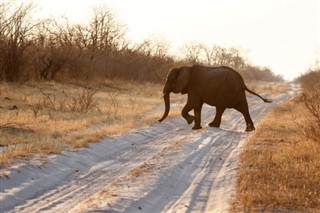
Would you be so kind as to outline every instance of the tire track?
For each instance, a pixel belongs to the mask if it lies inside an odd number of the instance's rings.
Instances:
[[[100,163],[91,167],[87,170],[82,171],[72,177],[64,184],[60,186],[57,186],[40,196],[28,201],[23,205],[15,207],[14,211],[21,212],[39,212],[43,211],[50,212],[56,212],[62,205],[62,208],[70,208],[96,192],[103,186],[114,182],[122,176],[126,174],[155,155],[165,146],[167,146],[167,141],[177,137],[179,138],[179,129],[161,134],[163,138],[161,139],[154,139],[159,133],[155,135],[143,133],[136,133],[134,134],[148,135],[148,140],[141,141],[138,145],[130,147],[130,149],[126,148],[115,153],[109,156],[111,160],[103,161]],[[121,141],[110,142],[112,143],[116,143]],[[134,142],[138,141],[132,140]]]

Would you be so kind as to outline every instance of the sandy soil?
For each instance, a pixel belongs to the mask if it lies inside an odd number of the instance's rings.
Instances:
[[[252,134],[244,132],[245,126],[243,116],[233,109],[227,110],[224,114],[221,128],[210,128],[206,125],[213,120],[215,111],[213,107],[204,106],[202,116],[202,123],[203,129],[194,131],[186,123],[181,117],[175,118],[168,118],[164,121],[147,127],[132,130],[125,134],[110,138],[105,138],[101,143],[91,144],[89,148],[82,149],[76,152],[65,152],[60,155],[50,156],[45,164],[41,163],[35,163],[31,165],[21,165],[11,169],[9,175],[1,176],[0,212],[228,212],[229,203],[234,193],[239,154],[248,137]],[[252,118],[257,128],[260,120],[274,105],[291,97],[299,89],[292,84],[291,89],[280,95],[263,95],[274,100],[270,104],[264,103],[257,97],[248,98]]]

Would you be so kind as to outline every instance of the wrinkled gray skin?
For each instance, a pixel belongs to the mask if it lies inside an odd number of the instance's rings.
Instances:
[[[246,131],[252,131],[256,129],[250,116],[245,91],[247,91],[261,98],[265,102],[272,102],[269,100],[264,98],[250,90],[246,86],[243,79],[240,74],[231,68],[225,66],[217,67],[209,67],[197,65],[190,67],[185,66],[178,68],[174,68],[170,70],[163,90],[165,106],[165,111],[163,117],[158,121],[161,122],[166,118],[170,109],[170,100],[169,96],[171,92],[175,93],[188,94],[188,100],[182,111],[182,115],[190,125],[194,120],[194,127],[191,129],[201,129],[201,111],[203,103],[216,107],[216,114],[214,120],[208,125],[211,127],[220,127],[222,115],[226,108],[233,108],[242,113],[246,123]],[[190,115],[189,112],[193,109],[194,111],[194,116]]]

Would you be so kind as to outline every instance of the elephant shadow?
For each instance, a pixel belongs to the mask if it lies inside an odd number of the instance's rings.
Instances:
[[[242,130],[239,130],[239,128],[233,129],[222,127],[224,126],[217,128],[208,126],[201,129],[194,131],[197,132],[202,132],[200,133],[204,135],[204,137],[209,136],[211,136],[215,134],[222,135],[245,135],[250,133]]]

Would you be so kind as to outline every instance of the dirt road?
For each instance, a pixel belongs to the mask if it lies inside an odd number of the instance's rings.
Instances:
[[[162,123],[147,127],[133,130],[123,135],[117,137],[104,139],[101,143],[93,144],[88,148],[73,152],[66,152],[60,155],[51,156],[46,164],[23,165],[12,169],[9,176],[1,176],[1,183],[0,212],[224,212],[228,210],[230,198],[234,195],[234,191],[239,154],[244,143],[251,134],[244,132],[245,127],[244,120],[241,114],[234,110],[227,110],[224,114],[221,129],[207,127],[208,123],[212,121],[215,112],[213,107],[204,106],[202,116],[202,130],[193,131],[182,118],[167,119]],[[281,95],[273,96],[263,94],[274,101],[270,104],[264,103],[257,97],[248,98],[252,118],[257,128],[260,120],[274,105],[289,98],[299,89],[293,84],[290,89]]]

